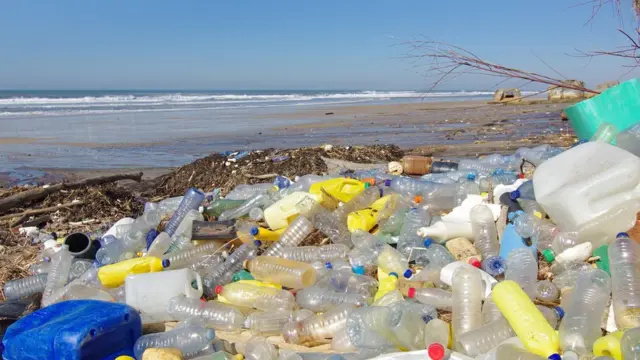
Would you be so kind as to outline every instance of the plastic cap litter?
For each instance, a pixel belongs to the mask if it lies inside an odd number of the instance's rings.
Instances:
[[[470,258],[468,261],[469,264],[477,268],[480,268],[481,266],[481,261],[476,258]]]
[[[515,200],[519,198],[520,198],[521,194],[519,190],[515,190],[510,193],[510,198],[511,200]]]
[[[418,203],[422,203],[423,199],[422,196],[418,195],[416,195],[413,199],[414,202],[420,204]]]
[[[563,307],[555,307],[555,310],[558,315],[559,318],[562,319],[564,317],[565,313],[563,309],[561,308]]]
[[[403,274],[406,279],[409,279],[413,274],[411,270],[409,269],[408,269],[403,273],[405,274]]]
[[[445,350],[443,346],[438,343],[434,343],[429,345],[428,349],[428,353],[429,357],[433,360],[440,360],[444,359],[445,355]]]
[[[395,272],[391,272],[387,275],[391,276],[395,276],[394,277],[398,278],[398,274]]]
[[[164,259],[163,258],[162,263],[163,268],[167,268],[169,267],[171,263],[169,259]]]
[[[621,232],[617,234],[616,237],[617,238],[625,237],[629,237],[629,234],[625,232]]]
[[[353,268],[352,266],[352,271],[357,274],[362,275],[364,275],[364,267],[362,266],[354,266]]]
[[[364,188],[366,189],[370,187],[372,185],[370,183],[366,182],[364,184]]]
[[[222,287],[224,286],[218,285],[216,286],[214,291],[216,295],[219,295],[223,290],[224,288]]]
[[[546,249],[542,251],[542,254],[544,258],[547,262],[552,263],[555,259],[555,257],[553,251],[550,249]]]
[[[424,244],[423,242],[424,247],[428,248],[433,242],[433,239],[429,237],[427,237],[426,239],[425,237]]]
[[[387,179],[384,181],[384,185],[387,186],[391,186],[391,181],[390,179]]]
[[[556,353],[557,354],[553,354],[548,357],[549,360],[560,360],[562,359],[560,355]]]
[[[257,240],[255,240],[254,243],[256,247],[260,247],[262,245],[261,241]]]
[[[258,227],[252,227],[250,231],[251,235],[255,236],[258,235],[259,231]]]
[[[326,262],[325,264],[325,268],[330,269],[334,268],[333,267],[332,263],[330,262]]]
[[[410,298],[414,298],[416,293],[416,289],[412,287],[408,289],[407,296]]]
[[[470,173],[467,175],[467,179],[470,180],[474,180],[476,179],[476,175],[472,173]]]

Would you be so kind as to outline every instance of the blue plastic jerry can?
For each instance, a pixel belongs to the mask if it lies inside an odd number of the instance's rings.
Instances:
[[[517,232],[513,224],[510,223],[506,225],[503,233],[500,245],[500,255],[503,259],[507,260],[509,253],[515,249],[522,248],[529,248],[537,259],[537,248],[535,244],[528,246],[525,239],[520,236]]]
[[[65,360],[112,360],[122,355],[133,355],[133,347],[136,341],[141,335],[141,318],[132,307],[122,304],[93,300],[68,300],[51,305],[28,315],[11,325],[7,330],[2,340],[4,360],[48,360],[52,359]]]

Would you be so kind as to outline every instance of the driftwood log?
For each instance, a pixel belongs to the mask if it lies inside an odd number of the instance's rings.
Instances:
[[[137,182],[141,181],[143,173],[139,173],[110,175],[86,179],[80,181],[68,183],[64,183],[53,185],[46,188],[37,188],[24,191],[5,198],[0,200],[0,215],[19,205],[32,201],[40,200],[45,198],[49,195],[64,190],[74,189],[86,186],[99,185],[121,180],[133,180]]]

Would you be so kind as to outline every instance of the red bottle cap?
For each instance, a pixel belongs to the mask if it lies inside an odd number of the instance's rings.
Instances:
[[[477,268],[479,268],[481,267],[481,263],[478,259],[474,258],[472,258],[468,260],[468,263],[473,266]]]
[[[219,295],[223,290],[223,286],[219,285],[217,285],[214,290],[216,295]]]
[[[428,353],[429,357],[433,360],[440,360],[444,359],[445,355],[445,350],[443,346],[438,343],[434,343],[428,346]]]
[[[408,296],[409,298],[413,298],[415,297],[416,289],[412,287],[411,286],[408,290]]]

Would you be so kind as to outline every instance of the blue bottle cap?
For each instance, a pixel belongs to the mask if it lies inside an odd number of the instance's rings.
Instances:
[[[384,196],[384,192],[383,188],[379,188],[381,187],[377,188],[379,189],[380,197],[383,197]]]
[[[353,268],[352,266],[352,271],[357,274],[362,275],[364,275],[364,267],[362,266],[354,266]]]
[[[387,187],[391,185],[391,179],[386,179],[384,182],[385,186],[387,186]]]
[[[428,315],[424,315],[423,314],[422,319],[425,323],[431,322],[429,321],[433,320],[433,317]]]
[[[250,231],[251,235],[255,236],[258,235],[259,231],[258,227],[252,227]]]
[[[547,358],[550,360],[560,360],[562,359],[560,355],[556,353],[551,355]]]
[[[629,235],[629,234],[625,232],[621,232],[617,234],[616,237],[617,238],[627,237],[628,239]]]
[[[433,243],[433,239],[429,237],[425,238],[425,239],[423,243],[424,247],[427,248]]]
[[[395,276],[394,277],[398,278],[398,274],[395,272],[391,272],[387,275],[391,276]]]
[[[521,194],[519,190],[515,190],[510,193],[510,199],[515,201],[516,199],[520,198]]]
[[[511,221],[515,218],[516,214],[513,212],[509,212],[508,215],[508,220]]]
[[[162,263],[163,268],[167,268],[169,267],[171,263],[169,259],[164,259],[163,258]]]
[[[407,279],[411,278],[413,274],[411,270],[409,269],[408,269],[404,272],[403,276]]]
[[[254,243],[256,247],[260,247],[262,245],[261,241],[257,240],[254,240]]]
[[[564,317],[565,313],[563,309],[561,309],[563,308],[558,306],[554,308],[560,320],[561,319]]]
[[[476,175],[472,173],[470,173],[467,175],[467,179],[470,180],[474,180],[476,179]]]
[[[326,262],[325,264],[325,268],[329,269],[333,269],[333,264],[332,266],[331,262]]]

